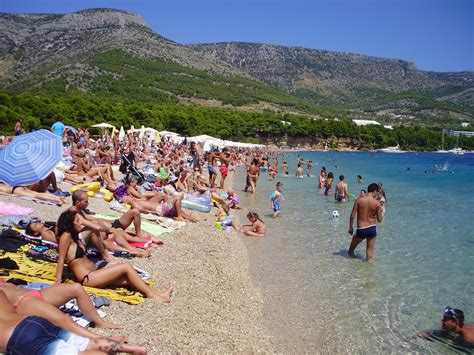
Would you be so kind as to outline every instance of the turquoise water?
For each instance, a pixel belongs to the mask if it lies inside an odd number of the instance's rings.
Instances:
[[[466,322],[474,322],[474,154],[459,156],[440,154],[406,154],[318,152],[301,152],[301,157],[318,163],[312,171],[317,176],[323,165],[337,177],[341,174],[345,175],[351,192],[357,194],[371,182],[382,182],[387,194],[388,204],[385,219],[379,226],[373,262],[364,262],[365,243],[359,246],[357,259],[349,259],[346,252],[351,238],[347,232],[349,215],[353,204],[335,204],[332,197],[326,198],[317,187],[318,177],[301,179],[279,177],[274,181],[269,181],[266,173],[260,178],[256,196],[240,192],[242,204],[259,213],[267,225],[267,237],[263,239],[245,239],[251,260],[254,279],[265,299],[265,318],[277,349],[286,352],[316,351],[323,352],[406,352],[445,353],[451,351],[446,345],[422,340],[414,336],[416,332],[439,328],[443,308],[448,305],[465,310]],[[281,219],[273,219],[268,195],[274,190],[275,181],[284,182],[284,199]],[[434,165],[448,163],[453,173],[431,173]],[[238,190],[245,184],[242,170],[233,181]],[[286,157],[294,176],[296,152]],[[359,174],[363,176],[364,184],[358,184],[355,177]],[[331,217],[334,210],[339,212],[339,218]]]

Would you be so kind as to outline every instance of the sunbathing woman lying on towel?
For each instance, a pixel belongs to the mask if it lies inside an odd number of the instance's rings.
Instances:
[[[140,277],[130,263],[126,262],[108,266],[98,269],[85,255],[85,250],[83,245],[78,236],[78,231],[83,229],[80,219],[77,212],[67,210],[61,214],[57,222],[58,230],[59,255],[56,274],[56,282],[61,283],[65,260],[73,272],[76,278],[82,285],[91,287],[104,288],[108,286],[115,286],[119,287],[128,286],[142,293],[147,297],[164,302],[170,302],[171,294],[173,289],[170,284],[162,294],[149,287]]]
[[[37,316],[45,318],[55,325],[60,327],[77,335],[92,339],[97,339],[102,337],[89,331],[85,328],[74,322],[70,317],[57,308],[75,298],[84,315],[94,322],[96,327],[107,328],[121,328],[121,326],[105,321],[100,317],[88,295],[79,283],[71,284],[52,285],[51,287],[40,290],[29,290],[4,281],[0,278],[0,288],[6,295],[8,299],[17,313],[27,316]]]
[[[50,201],[60,206],[66,203],[66,199],[62,197],[59,197],[48,192],[39,192],[30,190],[22,186],[15,186],[13,187],[0,182],[0,194],[13,195],[21,197],[34,198],[46,201]]]
[[[146,354],[146,348],[127,344],[113,340],[109,338],[91,339],[77,335],[56,326],[49,321],[43,318],[35,316],[27,316],[17,313],[4,292],[0,289],[0,352],[4,352],[8,354],[75,354],[92,353],[96,354],[121,353]]]

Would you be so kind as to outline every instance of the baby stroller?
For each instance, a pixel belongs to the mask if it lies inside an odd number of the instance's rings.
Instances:
[[[126,156],[122,153],[121,158],[121,164],[119,168],[119,171],[124,174],[127,180],[130,176],[136,177],[139,181],[143,181],[145,178],[143,173],[139,172],[135,166],[135,164]]]

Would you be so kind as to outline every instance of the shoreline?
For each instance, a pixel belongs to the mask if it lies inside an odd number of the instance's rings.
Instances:
[[[252,280],[249,256],[243,240],[234,230],[230,233],[214,228],[215,217],[212,212],[208,214],[192,211],[196,216],[207,218],[206,222],[188,223],[183,227],[171,233],[162,234],[158,238],[164,240],[164,245],[159,248],[154,247],[152,257],[148,259],[135,258],[130,260],[132,264],[149,272],[156,289],[162,290],[167,282],[172,282],[175,290],[170,304],[162,304],[148,300],[136,306],[116,301],[103,309],[108,315],[106,319],[123,325],[123,329],[115,330],[92,329],[96,333],[106,335],[127,335],[130,343],[140,344],[147,347],[150,354],[162,352],[275,352],[263,323],[263,299]],[[12,202],[24,207],[31,207],[37,211],[32,215],[54,222],[66,207],[43,205],[9,196],[0,196],[0,201]],[[96,212],[111,212],[108,203],[98,198],[90,198],[89,209]],[[226,186],[234,186],[233,176],[229,175]],[[67,191],[71,187],[61,183],[62,190]],[[68,207],[72,199],[68,198]]]

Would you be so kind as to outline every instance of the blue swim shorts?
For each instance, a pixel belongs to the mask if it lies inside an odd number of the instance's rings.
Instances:
[[[376,225],[371,225],[371,226],[363,228],[357,228],[356,232],[355,237],[358,238],[362,239],[375,237],[377,236]]]
[[[17,325],[8,342],[7,347],[7,354],[37,354],[48,355],[59,354],[76,354],[81,351],[85,351],[89,343],[89,339],[74,334],[57,327],[46,319],[34,316],[25,318]]]
[[[273,204],[273,211],[276,212],[280,212],[281,210],[281,205],[279,201],[274,201]]]

